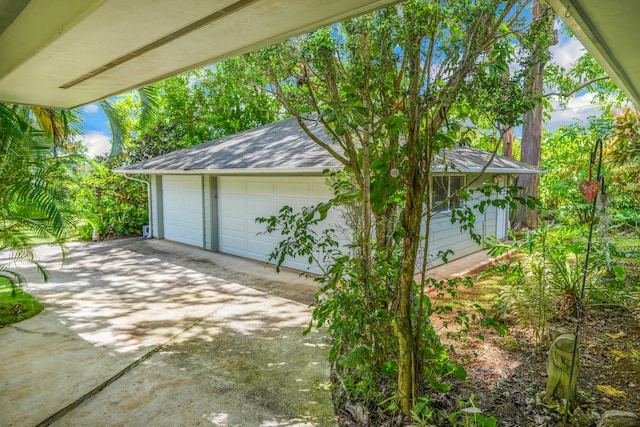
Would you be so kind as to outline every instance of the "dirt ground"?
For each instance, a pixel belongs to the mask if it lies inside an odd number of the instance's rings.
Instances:
[[[514,327],[505,337],[500,337],[496,332],[485,331],[485,340],[470,339],[458,353],[458,359],[477,353],[465,367],[469,375],[467,381],[455,383],[451,393],[439,397],[443,409],[455,409],[458,401],[468,400],[472,393],[475,397],[474,401],[484,414],[496,417],[499,426],[557,426],[561,417],[553,411],[536,404],[535,394],[544,393],[547,376],[545,366],[548,346],[536,351],[530,336]],[[588,308],[581,328],[580,341],[580,370],[578,382],[580,408],[591,421],[588,425],[595,425],[598,418],[605,411],[615,409],[640,413],[640,359],[637,352],[640,348],[640,325],[629,310],[598,307]],[[596,386],[609,386],[621,392],[619,397],[608,396]],[[571,322],[557,322],[555,326],[568,326]]]
[[[460,410],[459,402],[468,402],[471,397],[475,406],[485,417],[495,417],[498,426],[511,427],[553,427],[561,425],[561,415],[536,403],[536,394],[544,394],[547,380],[546,364],[549,342],[539,348],[535,347],[531,334],[507,319],[508,332],[502,337],[493,329],[476,327],[464,342],[446,338],[447,330],[441,327],[444,320],[452,324],[452,315],[445,319],[432,317],[432,323],[438,327],[440,336],[446,345],[454,345],[457,350],[450,357],[463,365],[469,375],[465,381],[453,379],[446,381],[453,387],[450,392],[430,395],[435,401],[431,408],[440,414],[435,426],[444,427],[454,424],[446,419],[446,415]],[[618,410],[634,412],[640,416],[640,323],[629,309],[600,306],[586,306],[582,320],[579,339],[580,369],[578,380],[579,412],[584,413],[583,426],[595,427],[598,419],[607,410]],[[411,418],[394,416],[378,420],[376,425],[393,426],[416,425]],[[472,288],[461,290],[460,300],[473,301],[484,293],[479,284]],[[575,319],[564,317],[553,321],[548,328],[565,327],[575,331]],[[361,426],[342,408],[338,408],[341,426]],[[484,340],[477,338],[476,333],[482,333]]]

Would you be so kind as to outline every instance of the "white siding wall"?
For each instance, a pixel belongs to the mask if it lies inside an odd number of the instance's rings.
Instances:
[[[217,200],[213,201],[209,215],[204,214],[207,207],[203,203],[203,177],[194,175],[164,175],[161,181],[154,182],[154,188],[162,192],[162,209],[159,216],[163,227],[157,229],[167,239],[214,250],[217,243],[219,251],[265,262],[269,261],[268,256],[282,238],[279,234],[262,235],[266,225],[256,223],[255,218],[276,215],[283,206],[288,205],[296,210],[329,200],[332,193],[325,183],[325,177],[217,176]],[[428,267],[443,263],[437,252],[451,250],[455,253],[448,256],[449,261],[478,251],[481,247],[470,238],[468,231],[460,231],[460,224],[451,224],[449,212],[435,215],[431,222],[431,231],[429,246]],[[475,232],[483,238],[489,235],[495,235],[501,228],[497,221],[508,221],[504,214],[500,216],[496,207],[487,207],[483,214],[476,212]],[[342,229],[343,243],[348,242],[349,237],[343,226],[340,212],[333,210],[324,225]],[[285,262],[285,266],[306,271],[308,266],[305,260],[290,259]],[[206,229],[210,231],[216,242],[205,240]],[[215,187],[206,192],[215,198]],[[208,186],[215,185],[216,180],[212,179]],[[204,221],[217,222],[208,225]]]
[[[458,258],[471,254],[482,249],[482,246],[477,244],[471,237],[468,230],[461,230],[458,222],[451,224],[451,212],[435,214],[431,221],[431,229],[429,243],[429,251],[427,259],[427,264],[428,268],[444,263],[438,253],[450,250],[455,253],[447,255],[449,261]],[[482,214],[475,210],[476,219],[474,227],[474,233],[478,234],[483,240],[490,235],[496,235],[500,228],[497,221],[508,221],[507,217],[500,218],[497,207],[487,206]],[[486,180],[483,178],[478,181],[472,188],[477,188]],[[478,201],[470,200],[466,203],[472,207]],[[421,268],[423,255],[419,254],[420,260],[417,268]],[[492,177],[487,175],[486,179],[490,179]]]

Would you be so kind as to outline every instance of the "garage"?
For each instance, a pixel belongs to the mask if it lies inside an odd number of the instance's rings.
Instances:
[[[203,247],[204,232],[203,227],[203,204],[202,175],[163,175],[162,180],[162,209],[164,220],[164,238],[194,246]]]
[[[259,234],[265,230],[265,225],[256,223],[255,218],[276,215],[283,206],[288,205],[296,210],[330,200],[331,194],[322,177],[310,177],[229,176],[218,178],[218,213],[219,251],[261,261],[268,261],[268,256],[281,239],[279,234]],[[283,264],[288,267],[303,270],[307,269],[306,260],[290,259]]]
[[[152,237],[176,241],[212,251],[218,251],[267,263],[270,254],[282,239],[280,234],[262,234],[267,226],[255,222],[255,218],[276,215],[284,205],[291,206],[295,210],[329,200],[333,196],[326,183],[327,171],[338,171],[344,166],[316,141],[321,139],[326,146],[333,143],[322,125],[310,117],[308,126],[316,140],[310,138],[301,128],[295,118],[290,118],[116,169],[118,173],[148,175]],[[488,180],[505,183],[504,176],[514,174],[540,174],[542,170],[508,158],[470,147],[456,147],[438,154],[433,173],[439,176],[448,176],[447,168],[458,171],[452,175],[469,174],[472,180],[478,173],[477,185]],[[451,224],[450,215],[443,211],[432,225],[430,238],[433,244],[430,250],[434,265],[443,261],[436,253],[449,249],[458,249],[452,259],[483,249],[466,233],[461,233],[458,224]],[[496,234],[503,238],[508,226],[508,213],[492,207],[479,214],[476,227],[481,235]],[[353,236],[340,211],[331,208],[328,219],[319,226],[335,229],[340,247],[346,251]],[[284,262],[285,267],[308,271],[308,259],[289,259]],[[320,273],[318,268],[309,271]]]

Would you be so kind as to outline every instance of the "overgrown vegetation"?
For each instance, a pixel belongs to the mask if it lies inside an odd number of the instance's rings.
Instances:
[[[0,265],[0,281],[2,285],[19,286],[26,280],[18,273],[12,270],[12,264],[18,262],[28,262],[36,265],[46,280],[46,273],[37,262],[33,250],[34,244],[51,243],[59,244],[64,253],[63,242],[73,234],[77,215],[68,201],[75,186],[70,173],[75,158],[58,153],[47,132],[35,128],[31,120],[30,111],[27,107],[11,106],[0,104],[0,186],[0,251],[8,251],[9,263]]]
[[[21,289],[27,280],[14,269],[15,263],[26,262],[35,265],[45,281],[48,275],[35,257],[34,245],[45,243],[57,244],[65,254],[64,242],[75,234],[75,227],[78,217],[69,200],[75,188],[72,171],[78,159],[67,152],[69,148],[66,144],[68,114],[42,108],[32,108],[0,104],[0,252],[4,252],[3,261],[0,265],[0,324],[4,325],[30,317],[42,310],[42,306]]]
[[[524,98],[516,83],[521,76],[507,76],[489,65],[487,75],[475,70],[456,98],[454,85],[443,89],[429,78],[438,73],[439,60],[455,51],[456,41],[441,42],[454,49],[443,49],[438,59],[429,56],[440,48],[422,40],[464,34],[478,9],[461,13],[455,2],[447,3],[448,9],[411,3],[306,36],[246,57],[248,64],[264,67],[272,82],[267,86],[306,130],[309,122],[321,122],[334,142],[316,141],[345,165],[349,185],[339,188],[334,203],[355,205],[359,217],[351,254],[341,254],[329,235],[315,236],[307,227],[321,220],[328,206],[322,205],[298,214],[288,211],[266,221],[270,231],[282,231],[286,238],[274,253],[274,259],[281,262],[285,256],[309,256],[310,262],[321,260],[326,267],[314,316],[317,325],[326,325],[335,342],[331,352],[335,403],[365,425],[383,414],[410,413],[415,421],[428,426],[432,419],[431,395],[449,389],[444,380],[449,375],[465,377],[464,370],[452,363],[431,321],[444,311],[453,311],[452,304],[436,305],[429,292],[437,284],[424,276],[422,283],[413,281],[418,251],[426,255],[429,243],[415,238],[428,231],[433,207],[429,201],[431,158],[439,150],[455,143],[482,143],[496,149],[505,123],[516,120],[501,110],[512,99],[505,95],[496,105],[484,91],[494,83],[522,102]],[[589,156],[596,138],[608,135],[613,121],[606,115],[588,125],[559,129],[544,157],[551,172],[542,187],[543,202],[553,209],[544,211],[549,224],[519,239],[512,247],[495,242],[503,250],[514,249],[519,252],[515,262],[501,268],[508,286],[501,292],[499,307],[532,330],[537,349],[543,349],[549,324],[560,318],[575,318],[579,304],[586,248],[585,227],[590,219],[590,207],[579,190],[579,182],[599,179]],[[616,304],[625,299],[627,308],[634,308],[635,286],[611,292],[610,284],[622,284],[625,260],[636,255],[635,251],[623,251],[604,238],[597,239],[587,273],[588,304]],[[624,201],[630,191],[617,191],[612,177],[612,190],[600,214],[606,226],[608,209],[624,206],[626,216],[637,210]],[[452,220],[468,230],[480,206],[453,211]],[[509,54],[510,44],[492,46],[493,60]],[[633,227],[621,225],[598,230],[601,237],[613,230],[633,233]],[[548,36],[542,18],[531,32],[542,38]],[[464,313],[453,322],[468,330],[470,316]],[[636,122],[618,119],[626,135]],[[482,115],[478,115],[477,105],[463,94],[467,93],[482,104]],[[605,165],[606,174],[615,173],[615,159]],[[518,104],[509,112],[523,111],[532,104]],[[445,74],[455,82],[458,69],[454,67]],[[413,26],[418,15],[424,24],[418,31]],[[486,196],[503,190],[485,186]],[[540,53],[535,47],[546,41],[538,39],[528,46]],[[460,120],[465,117],[474,124],[468,129]],[[453,196],[471,199],[465,190]],[[411,66],[418,63],[431,65],[420,70]],[[315,117],[306,114],[310,104],[316,112]],[[402,9],[402,20],[393,14]],[[539,58],[533,55],[527,59],[535,63]],[[420,50],[420,60],[411,56]],[[455,9],[460,16],[447,15]]]
[[[473,288],[463,289],[454,300],[449,301],[460,310],[471,310],[478,302],[487,309],[490,316],[500,319],[510,329],[503,338],[488,330],[481,330],[487,335],[484,342],[472,339],[460,345],[456,358],[470,357],[465,367],[469,372],[469,377],[465,383],[456,383],[447,402],[432,405],[434,420],[439,413],[452,413],[458,410],[453,402],[466,400],[474,393],[478,413],[486,417],[493,417],[506,425],[536,426],[544,419],[553,426],[561,421],[561,415],[535,403],[535,395],[545,391],[545,363],[550,342],[546,336],[540,345],[536,340],[536,335],[531,322],[523,321],[523,315],[536,314],[530,307],[523,307],[527,298],[515,305],[515,312],[503,312],[505,295],[511,304],[521,297],[523,290],[516,291],[516,284],[511,274],[505,276],[504,269],[509,263],[504,263],[478,277]],[[608,273],[601,260],[609,257],[599,255],[600,249],[596,249],[595,262],[602,274],[591,282],[583,309],[583,321],[580,334],[580,372],[578,378],[579,417],[572,420],[573,425],[594,425],[598,413],[613,409],[636,411],[637,403],[632,397],[636,391],[634,385],[640,377],[640,364],[637,356],[637,343],[640,338],[640,319],[634,320],[632,314],[638,307],[637,296],[640,277],[640,257],[628,257],[629,251],[638,250],[640,241],[626,234],[609,237],[621,254],[608,250],[615,269]],[[575,317],[566,310],[561,311],[563,295],[555,291],[550,283],[548,298],[551,304],[546,324],[549,329],[560,327],[575,329]],[[523,264],[528,254],[525,248],[510,262],[510,269]],[[548,226],[546,244],[556,244],[550,237],[560,231]],[[565,244],[569,244],[575,238],[581,239],[580,233],[571,234],[575,237],[566,239]],[[537,236],[538,243],[542,244],[542,236]],[[445,338],[446,343],[458,341]],[[441,421],[438,425],[451,425]],[[604,243],[596,241],[598,247]]]
[[[423,273],[421,281],[413,280],[420,264],[426,269],[429,241],[419,236],[428,233],[433,214],[460,193],[432,205],[430,198],[434,157],[440,151],[481,139],[497,151],[505,124],[513,124],[540,99],[524,90],[530,65],[538,62],[544,53],[535,48],[550,36],[548,19],[532,21],[526,4],[520,2],[410,1],[244,56],[248,69],[264,69],[268,84],[246,82],[274,95],[311,138],[342,163],[354,186],[338,193],[336,200],[353,202],[361,209],[351,254],[342,255],[332,251],[322,290],[313,315],[317,326],[327,325],[334,340],[331,356],[336,397],[341,404],[360,414],[370,412],[366,421],[372,423],[379,411],[405,414],[428,411],[422,397],[449,388],[442,380],[452,375],[462,377],[466,375],[459,365],[452,363],[429,319],[441,309],[434,305],[426,291],[436,284]],[[290,229],[290,214],[286,213],[279,225],[290,238],[279,248],[296,253],[291,241],[306,233]],[[307,126],[318,121],[331,136],[331,144],[314,136]],[[468,231],[473,229],[474,211],[451,217]],[[302,215],[305,223],[322,215],[319,210]],[[332,248],[323,235],[316,243]],[[515,72],[507,72],[516,61]],[[456,169],[447,163],[444,170]]]
[[[106,239],[132,235],[140,235],[143,224],[148,224],[147,191],[145,184],[127,179],[120,174],[116,174],[111,171],[111,167],[116,167],[113,161],[103,158],[87,162],[83,168],[81,179],[82,184],[75,194],[75,206],[83,215],[85,222],[79,229],[80,237],[86,240],[90,240],[95,238]]]
[[[261,219],[269,231],[282,232],[285,238],[273,254],[277,263],[289,256],[302,256],[324,269],[311,327],[326,327],[334,340],[330,353],[334,402],[362,424],[370,425],[398,416],[398,423],[414,422],[419,425],[496,425],[496,418],[480,412],[473,396],[466,396],[446,412],[433,397],[452,390],[448,380],[464,380],[468,375],[454,352],[476,325],[494,325],[497,319],[530,332],[538,352],[543,349],[550,324],[575,319],[582,282],[590,208],[579,189],[579,183],[594,178],[589,156],[595,140],[605,138],[605,178],[607,194],[601,198],[600,222],[587,275],[586,309],[603,306],[635,310],[639,319],[640,283],[637,253],[640,228],[639,153],[640,118],[635,110],[627,108],[590,119],[588,123],[560,127],[546,135],[542,146],[542,165],[547,171],[540,185],[541,206],[520,198],[532,208],[544,206],[542,225],[531,233],[514,235],[512,245],[490,240],[494,255],[515,250],[515,258],[493,270],[498,297],[492,312],[485,298],[472,303],[454,300],[460,293],[469,292],[471,279],[434,281],[425,272],[430,242],[419,237],[429,233],[432,216],[442,207],[452,207],[450,219],[473,236],[474,218],[488,208],[505,207],[518,198],[513,187],[506,190],[488,183],[476,195],[468,188],[434,204],[432,199],[434,155],[458,145],[475,145],[497,153],[507,131],[544,99],[532,86],[542,83],[530,71],[546,62],[551,38],[549,10],[530,11],[531,1],[435,1],[412,0],[266,49],[158,83],[149,88],[101,104],[112,120],[114,144],[110,155],[83,162],[70,162],[65,153],[73,150],[53,110],[0,107],[3,132],[0,159],[0,249],[11,248],[14,260],[36,262],[31,249],[35,242],[64,242],[76,210],[85,218],[79,232],[83,238],[108,238],[141,233],[141,225],[148,223],[146,186],[112,173],[111,168],[143,160],[278,120],[285,115],[295,116],[303,130],[318,122],[326,129],[332,143],[308,135],[342,163],[345,170],[333,176],[334,200],[296,212],[285,207],[276,217]],[[548,74],[565,95],[584,78],[597,79],[602,103],[612,91],[595,62],[586,55],[569,71],[550,66]],[[317,234],[318,225],[335,205],[343,209],[354,238],[350,248],[340,248],[331,230]],[[24,281],[7,266],[0,266],[0,275],[18,299],[25,296],[17,286]],[[80,182],[74,192],[71,175]],[[440,165],[455,173],[454,164]],[[438,255],[445,260],[452,254],[447,251]],[[73,206],[66,203],[73,192]],[[461,207],[452,201],[465,199]]]
[[[499,293],[495,307],[497,315],[503,318],[508,316],[521,326],[532,330],[535,343],[540,349],[545,342],[551,320],[576,316],[584,272],[587,245],[585,227],[571,226],[549,226],[543,223],[538,229],[525,234],[513,235],[514,243],[508,245],[496,240],[491,241],[488,245],[491,254],[496,256],[514,250],[514,259],[491,269],[492,274],[498,272],[505,286]],[[591,259],[586,274],[586,304],[598,303],[617,305],[631,300],[638,284],[630,283],[624,266],[627,260],[639,257],[637,249],[619,249],[611,239],[599,238],[592,245]]]

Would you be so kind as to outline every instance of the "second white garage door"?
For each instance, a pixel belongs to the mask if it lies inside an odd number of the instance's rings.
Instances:
[[[203,247],[203,210],[202,177],[198,175],[164,175],[162,179],[162,189],[164,233],[164,238],[194,246]]]
[[[323,177],[261,177],[218,177],[219,251],[266,262],[269,255],[281,238],[278,234],[260,235],[265,229],[265,225],[256,223],[255,218],[276,215],[283,206],[288,205],[297,210],[304,206],[310,206],[331,199],[331,194]],[[308,265],[301,260],[292,259],[285,262],[285,266],[306,271]]]

